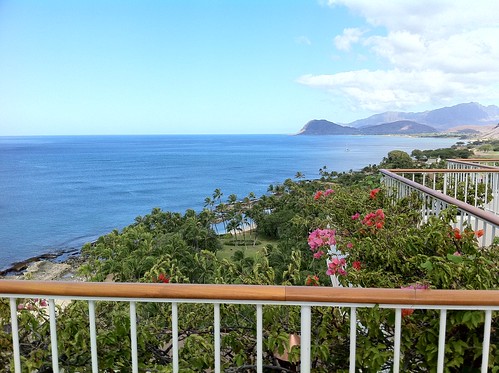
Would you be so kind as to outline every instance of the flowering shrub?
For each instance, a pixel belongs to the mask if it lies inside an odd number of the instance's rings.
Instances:
[[[475,231],[465,224],[463,228],[455,228],[456,209],[445,210],[438,216],[429,216],[425,221],[421,221],[421,201],[415,196],[410,196],[396,203],[386,203],[386,197],[380,188],[374,188],[365,194],[337,205],[325,200],[320,205],[324,210],[322,221],[315,221],[318,226],[328,225],[335,228],[334,247],[340,249],[342,256],[329,258],[325,275],[337,275],[337,282],[344,286],[397,288],[422,290],[431,288],[442,289],[488,289],[499,288],[498,268],[499,250],[479,250],[478,239],[484,235],[483,229]],[[402,340],[404,355],[404,371],[421,371],[417,361],[427,361],[426,367],[435,367],[437,357],[427,351],[434,346],[425,335],[438,332],[438,315],[433,311],[416,312],[410,307],[401,310],[404,321]],[[453,352],[446,352],[446,366],[452,367],[449,372],[461,372],[463,361],[470,361],[469,366],[479,366],[480,355],[474,352],[483,329],[483,312],[449,313],[448,319],[447,344]],[[358,337],[358,346],[372,346],[373,337],[378,344],[389,345],[393,326],[393,312],[385,310],[359,310],[359,319],[369,332]],[[366,371],[379,371],[390,366],[383,363],[391,360],[382,348],[369,352],[364,351],[365,357],[357,361],[359,367],[366,367]],[[321,241],[309,236],[309,247],[315,255],[319,249],[313,249]],[[339,195],[343,195],[341,188],[336,188],[336,201]],[[499,341],[496,339],[491,351],[496,351]],[[381,328],[387,332],[369,334]],[[499,325],[496,317],[493,325]],[[363,200],[363,207],[357,203]],[[414,342],[423,339],[424,343]],[[498,358],[494,364],[499,364]]]

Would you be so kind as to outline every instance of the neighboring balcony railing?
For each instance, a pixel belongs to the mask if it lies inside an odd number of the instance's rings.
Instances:
[[[381,174],[388,193],[399,199],[406,197],[416,192],[422,200],[422,220],[431,215],[437,215],[443,210],[451,206],[457,206],[456,227],[462,229],[467,225],[475,231],[483,229],[483,235],[479,240],[480,246],[489,246],[499,233],[499,199],[498,195],[499,189],[499,170],[471,169],[466,171],[441,169],[407,169],[389,170],[381,169]],[[479,187],[482,182],[483,187]]]
[[[447,167],[450,169],[461,169],[484,168],[495,168],[499,167],[499,159],[471,158],[467,159],[447,159]]]
[[[60,299],[82,300],[88,303],[92,372],[99,372],[96,327],[95,303],[101,301],[129,302],[132,372],[139,372],[138,361],[136,305],[142,302],[170,303],[172,307],[172,368],[174,372],[179,372],[179,342],[178,305],[182,303],[204,303],[213,304],[213,327],[215,351],[213,372],[221,372],[221,357],[220,304],[247,304],[255,306],[256,331],[256,372],[263,372],[263,308],[267,305],[301,306],[300,373],[311,372],[311,347],[312,343],[311,324],[312,307],[337,307],[349,309],[350,336],[349,369],[352,373],[356,371],[357,333],[362,328],[357,319],[357,308],[375,307],[393,309],[395,316],[393,343],[390,347],[393,352],[392,372],[400,372],[401,350],[402,309],[440,310],[437,372],[444,372],[447,310],[477,310],[485,313],[481,373],[487,372],[491,347],[491,334],[498,331],[491,329],[493,312],[499,311],[499,290],[436,290],[308,287],[235,285],[154,284],[124,283],[46,282],[30,281],[0,280],[0,298],[10,298],[11,324],[15,373],[22,371],[19,340],[17,300],[28,298],[48,298],[53,372],[59,372],[59,364],[57,344],[57,322],[55,300]]]

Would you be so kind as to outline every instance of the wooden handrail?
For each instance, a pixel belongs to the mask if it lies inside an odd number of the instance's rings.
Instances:
[[[292,286],[243,285],[193,284],[162,284],[140,283],[106,283],[84,282],[35,281],[23,280],[0,280],[0,296],[7,297],[11,295],[31,295],[57,297],[119,298],[182,299],[249,301],[279,301],[296,302],[335,303],[379,304],[420,305],[477,306],[499,306],[499,290],[426,290],[404,289],[364,288],[343,288]]]
[[[441,200],[451,205],[457,206],[460,210],[465,211],[488,222],[497,226],[499,226],[499,216],[496,215],[481,209],[477,207],[472,206],[466,203],[444,194],[440,191],[436,191],[430,188],[408,179],[401,176],[389,170],[385,169],[381,169],[380,171],[382,174],[401,182],[429,195],[436,198]]]

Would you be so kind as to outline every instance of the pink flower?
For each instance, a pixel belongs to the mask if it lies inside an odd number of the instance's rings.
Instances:
[[[461,256],[461,253],[458,251],[457,251],[452,255],[457,256]]]
[[[348,274],[347,273],[344,268],[346,265],[346,260],[343,258],[334,257],[328,264],[328,269],[326,273],[328,275],[333,275],[338,274],[342,276],[346,276]]]
[[[336,244],[335,234],[335,230],[327,229],[317,229],[309,234],[308,243],[312,251],[314,251],[323,246],[330,246]]]
[[[23,310],[25,308],[24,305],[25,304],[20,303],[22,304],[18,304],[17,309],[19,310]]]
[[[40,299],[39,304],[41,307],[46,307],[48,304],[46,299]]]
[[[324,251],[318,251],[313,254],[314,259],[321,259],[324,254]]]
[[[353,247],[353,243],[349,242],[348,242],[346,246],[349,250],[350,249]]]
[[[334,190],[330,189],[328,189],[324,192],[324,196],[328,197],[327,196],[334,193]]]
[[[355,213],[355,214],[351,216],[352,220],[358,220],[360,217],[360,213],[356,212],[358,213]]]

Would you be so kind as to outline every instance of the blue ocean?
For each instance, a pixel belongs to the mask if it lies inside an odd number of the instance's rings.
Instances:
[[[156,136],[68,136],[46,137],[0,137],[0,271],[15,262],[45,253],[79,247],[114,229],[120,229],[132,223],[137,216],[147,214],[155,207],[183,213],[186,209],[202,210],[205,197],[211,196],[215,188],[220,188],[226,197],[234,193],[241,199],[253,191],[257,196],[265,194],[269,185],[279,183],[301,171],[307,179],[318,177],[320,167],[327,166],[328,170],[344,171],[361,169],[365,165],[379,163],[388,152],[395,149],[410,152],[414,149],[431,149],[451,146],[457,140],[453,139],[371,136],[326,136],[250,135],[160,135]]]

